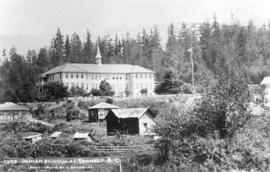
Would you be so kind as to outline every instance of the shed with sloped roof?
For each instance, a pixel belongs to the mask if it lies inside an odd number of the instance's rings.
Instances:
[[[115,135],[116,133],[127,134],[136,135],[134,134],[145,135],[153,135],[153,127],[156,123],[154,119],[154,115],[152,111],[148,108],[130,108],[126,109],[114,109],[110,110],[110,111],[106,117],[107,134],[110,135]]]
[[[22,133],[22,138],[26,141],[28,141],[32,143],[36,143],[37,141],[42,140],[42,134],[41,133],[29,132],[25,132],[27,133]]]
[[[83,140],[88,142],[92,142],[92,140],[90,136],[90,133],[88,132],[76,132],[73,137],[74,141],[78,141]]]

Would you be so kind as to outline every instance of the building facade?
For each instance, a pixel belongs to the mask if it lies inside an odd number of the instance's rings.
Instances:
[[[0,104],[0,125],[1,123],[18,122],[26,122],[29,117],[31,117],[30,112],[29,114],[29,109],[27,107],[21,106],[11,102],[7,102],[3,104]]]
[[[263,98],[263,102],[265,106],[270,107],[270,77],[264,77],[260,84],[262,87],[263,85],[263,96],[262,94]]]
[[[115,93],[115,96],[119,96],[122,97],[127,96],[131,96],[135,97],[143,95],[154,95],[154,76],[155,72],[140,66],[127,64],[102,64],[102,59],[98,45],[97,47],[96,64],[67,63],[63,65],[54,68],[44,73],[36,85],[40,91],[43,91],[43,86],[48,82],[61,82],[70,89],[73,87],[82,88],[88,93],[90,93],[92,89],[98,89],[100,84],[102,80],[106,80],[110,85]],[[147,93],[142,94],[140,90],[147,89]]]
[[[108,113],[111,109],[119,109],[119,107],[114,105],[103,102],[99,103],[95,105],[88,108],[89,123],[90,122],[104,122],[104,120]]]

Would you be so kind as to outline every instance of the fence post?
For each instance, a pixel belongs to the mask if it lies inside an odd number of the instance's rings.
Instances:
[[[119,160],[119,172],[122,172],[121,160]]]

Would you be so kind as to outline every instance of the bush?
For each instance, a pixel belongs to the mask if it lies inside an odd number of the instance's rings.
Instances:
[[[142,95],[147,95],[148,91],[146,88],[145,89],[141,89],[140,92]]]
[[[79,101],[77,106],[81,109],[87,109],[88,107],[87,103],[84,101]]]
[[[270,123],[270,118],[267,116],[263,116],[254,118],[248,121],[244,128],[238,131],[233,138],[230,147],[231,158],[237,166],[237,168],[251,170],[253,167],[260,171],[268,171],[267,168],[269,167],[270,163],[270,135],[269,136],[270,131],[269,127]]]
[[[158,119],[155,131],[161,138],[155,145],[158,151],[157,154],[157,163],[159,164],[168,163],[178,165],[190,163],[200,164],[210,170],[213,169],[221,169],[226,170],[239,167],[244,168],[243,166],[239,166],[240,164],[232,158],[234,154],[230,151],[242,152],[246,157],[250,153],[256,153],[250,151],[239,143],[231,143],[235,139],[240,140],[235,134],[241,131],[250,117],[247,107],[249,96],[245,81],[234,76],[222,75],[218,79],[217,85],[214,85],[208,94],[200,100],[194,110],[195,111],[186,111],[173,107],[164,112],[163,118]],[[256,159],[258,157],[252,155],[246,159],[255,169],[258,165],[256,160],[251,161],[252,157]],[[260,142],[255,138],[256,146],[252,147],[267,145]],[[232,144],[240,146],[232,150]],[[253,131],[249,131],[246,134]]]
[[[57,100],[58,101],[59,99],[63,99],[63,98],[68,96],[68,92],[67,89],[68,89],[67,87],[62,84],[64,83],[58,82],[50,82],[45,85],[44,86],[44,93],[43,91],[42,96],[43,98],[45,94],[46,101],[53,101]]]
[[[30,123],[16,122],[11,122],[13,123],[9,123],[4,126],[3,130],[6,131],[14,131],[15,133],[20,132],[34,132],[43,133],[47,132],[48,133],[52,132],[52,130],[53,128],[49,126],[44,125],[40,123],[36,123],[28,122]]]
[[[188,94],[192,94],[193,93],[192,89],[192,85],[188,84],[189,83],[185,83],[180,87],[181,93]]]
[[[92,95],[95,96],[102,96],[103,95],[101,90],[99,89],[92,89],[91,92]]]

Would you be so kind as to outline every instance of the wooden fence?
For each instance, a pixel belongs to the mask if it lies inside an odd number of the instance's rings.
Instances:
[[[124,152],[129,151],[127,152],[131,151],[130,152],[134,151],[138,152],[136,151],[154,151],[154,145],[152,144],[145,144],[143,145],[137,145],[121,146],[98,146],[100,145],[96,146],[93,146],[96,151],[100,151],[117,152]]]

